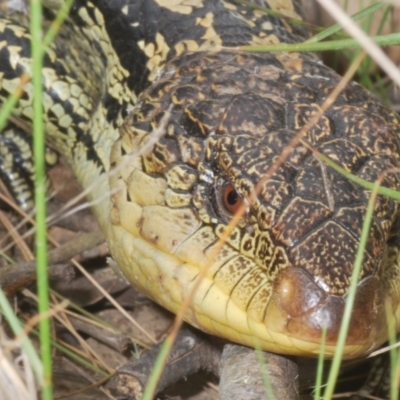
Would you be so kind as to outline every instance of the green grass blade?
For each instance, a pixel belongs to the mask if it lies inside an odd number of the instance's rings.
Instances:
[[[321,153],[315,150],[309,145],[305,146],[311,149],[317,158],[346,178],[355,183],[367,189],[372,190],[377,190],[377,193],[399,201],[400,201],[400,192],[381,186],[377,188],[375,183],[372,183],[356,176],[346,170],[335,163],[327,157]]]
[[[95,373],[104,377],[109,376],[109,373],[97,367],[93,363],[89,361],[62,345],[53,340],[51,342],[53,347],[60,351],[63,354],[73,360],[78,364],[87,369]],[[31,333],[39,337],[40,335],[36,329],[31,329]]]
[[[45,150],[44,127],[42,115],[42,59],[43,55],[42,40],[42,8],[40,0],[31,0],[30,5],[30,30],[32,39],[31,43],[32,61],[33,105],[34,116],[33,121],[33,148],[35,172],[36,240],[37,282],[37,286],[39,302],[38,308],[39,313],[43,315],[49,311],[49,288],[47,266],[47,243],[46,220],[46,189],[45,166]],[[49,400],[53,399],[52,388],[52,369],[51,354],[50,321],[48,317],[40,319],[39,327],[40,337],[41,356],[43,364],[43,378],[42,399]]]
[[[275,397],[273,389],[270,378],[268,366],[265,359],[263,350],[262,349],[259,341],[258,338],[254,337],[254,345],[257,357],[258,362],[260,365],[261,374],[264,386],[266,393],[267,399],[271,399],[271,400],[275,399]]]
[[[171,351],[174,341],[168,336],[165,340],[160,349],[160,351],[154,366],[148,379],[142,398],[142,400],[152,400],[154,397],[154,395],[166,361]]]
[[[22,324],[14,313],[13,309],[4,293],[0,287],[0,310],[6,319],[12,330],[15,336],[21,337],[21,346],[25,352],[27,356],[38,381],[38,382],[42,382],[43,378],[43,366],[41,361],[33,345],[30,340],[23,332],[23,328]]]
[[[391,384],[390,390],[391,400],[398,400],[399,398],[400,392],[399,394],[400,388],[399,378],[400,374],[400,355],[399,350],[392,349],[393,355],[391,353],[391,379],[390,386]]]
[[[23,75],[20,80],[20,84],[15,92],[10,95],[7,99],[2,105],[0,111],[0,131],[2,131],[7,123],[8,119],[16,105],[19,99],[23,92],[23,86],[31,79],[27,75]]]
[[[325,350],[326,336],[326,332],[327,330],[325,326],[322,331],[321,341],[321,345],[319,353],[318,361],[317,365],[315,389],[314,399],[320,399],[321,397],[320,393],[321,393],[322,382],[323,378],[324,360]]]
[[[42,44],[43,51],[53,42],[62,24],[68,15],[70,9],[74,1],[75,0],[66,0],[62,5],[57,14],[54,20],[50,26],[43,39],[43,46]]]
[[[368,205],[362,229],[360,241],[355,260],[345,307],[343,315],[342,322],[338,337],[336,350],[333,359],[323,399],[326,400],[330,400],[334,392],[335,386],[341,365],[343,350],[345,344],[353,306],[355,300],[357,285],[358,283],[363,261],[365,247],[368,239],[371,222],[374,210],[374,206],[380,182],[378,180],[374,185]]]
[[[374,80],[379,84],[377,90],[374,86],[374,83],[371,78],[372,78],[370,73],[372,68],[377,69],[370,57],[366,57],[366,58],[362,64],[358,73],[359,77],[359,82],[365,87],[371,91],[376,93],[386,104],[389,104],[387,93],[387,89],[385,89],[381,82],[381,78],[379,73],[374,73]],[[385,25],[388,21],[394,6],[388,6],[385,10],[380,21],[377,31],[376,35],[380,35],[383,31]],[[371,30],[371,25],[373,21],[371,20],[365,30],[367,32]],[[356,57],[353,55],[353,59]]]
[[[12,264],[16,264],[16,262],[6,254],[2,251],[0,251],[0,257],[4,258],[7,262],[7,263]]]
[[[343,39],[339,40],[335,40],[315,43],[307,43],[307,42],[291,44],[279,44],[267,45],[245,46],[241,46],[237,49],[244,51],[253,52],[307,52],[330,51],[350,49],[360,49],[361,47],[358,41],[353,39]],[[386,35],[371,37],[371,38],[375,44],[382,46],[400,45],[400,33],[393,33]]]
[[[390,355],[390,400],[398,400],[399,396],[399,392],[397,380],[397,371],[398,357],[399,353],[397,348],[395,348],[396,340],[396,330],[395,321],[393,317],[393,311],[389,304],[385,304],[386,308],[386,312],[388,329],[389,335]]]
[[[307,40],[303,43],[316,43],[342,30],[342,26],[339,24],[335,24]],[[388,5],[383,2],[378,2],[362,10],[351,16],[352,20],[355,21],[359,20],[364,17],[371,14],[380,8],[386,5]]]
[[[241,0],[235,0],[233,1],[237,4],[246,6],[255,10],[257,10],[274,17],[285,20],[294,25],[306,27],[306,28],[311,30],[315,29],[315,27],[308,23],[300,19],[291,18],[284,14],[274,10],[258,5],[253,2]]]

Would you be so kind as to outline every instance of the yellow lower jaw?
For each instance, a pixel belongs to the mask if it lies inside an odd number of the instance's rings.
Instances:
[[[268,324],[263,321],[257,321],[250,317],[246,311],[236,306],[231,300],[207,275],[200,283],[185,314],[185,320],[194,326],[209,333],[247,346],[259,348],[268,351],[291,355],[310,356],[318,356],[321,347],[320,343],[307,341],[288,335],[279,328],[283,325],[283,321],[273,320],[267,316]],[[174,313],[178,313],[190,294],[199,272],[199,268],[183,262],[174,256],[165,253],[146,241],[131,234],[119,226],[113,226],[113,232],[114,240],[110,241],[110,249],[115,260],[126,277],[132,284],[159,304]],[[364,344],[347,345],[344,350],[343,358],[355,358],[370,350],[371,344]],[[332,357],[336,349],[336,345],[328,344],[325,348],[326,357]]]

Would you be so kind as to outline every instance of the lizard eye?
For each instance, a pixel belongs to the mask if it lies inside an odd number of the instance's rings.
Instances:
[[[230,214],[235,214],[240,208],[243,204],[243,200],[236,190],[232,184],[226,184],[223,189],[222,194],[222,204],[227,212]]]

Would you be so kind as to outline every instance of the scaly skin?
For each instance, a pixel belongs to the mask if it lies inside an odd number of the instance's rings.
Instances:
[[[208,332],[249,346],[259,343],[263,349],[288,354],[313,355],[319,352],[322,327],[327,327],[327,356],[334,352],[369,193],[323,164],[300,143],[265,184],[254,202],[248,198],[288,144],[336,86],[340,78],[311,54],[250,54],[237,51],[238,45],[301,41],[301,31],[292,28],[285,22],[229,1],[166,2],[159,0],[136,1],[128,5],[124,1],[87,3],[78,1],[60,37],[48,53],[43,74],[45,90],[45,122],[49,140],[67,159],[84,188],[90,188],[89,200],[97,200],[94,210],[118,266],[131,283],[167,309],[177,313],[233,215],[224,202],[225,191],[230,187],[247,212],[209,266],[185,317],[189,323]],[[399,117],[358,85],[351,82],[315,126],[305,134],[304,140],[347,170],[368,181],[375,181],[386,170],[400,166]],[[400,329],[398,233],[399,203],[381,196],[377,199],[345,351],[347,359],[366,354],[387,339],[384,305],[388,301]],[[15,46],[1,49],[0,64],[6,73],[2,78],[0,96],[12,90],[21,72],[30,68],[26,31],[5,19],[0,22],[0,40]],[[30,123],[30,86],[14,114]],[[140,150],[151,138],[170,108],[161,139],[144,151]],[[293,17],[299,16],[291,1],[270,2],[271,6]],[[397,191],[400,187],[399,173],[388,173],[382,184]],[[74,35],[74,46],[69,45],[71,31]]]

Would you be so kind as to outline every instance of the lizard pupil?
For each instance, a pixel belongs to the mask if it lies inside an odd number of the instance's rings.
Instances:
[[[232,206],[236,204],[236,203],[239,199],[239,197],[236,191],[237,190],[231,189],[227,195],[227,200],[228,204]]]
[[[243,200],[236,190],[233,185],[229,184],[227,184],[224,189],[223,194],[223,205],[227,211],[231,214],[234,214],[239,210],[243,203]]]

